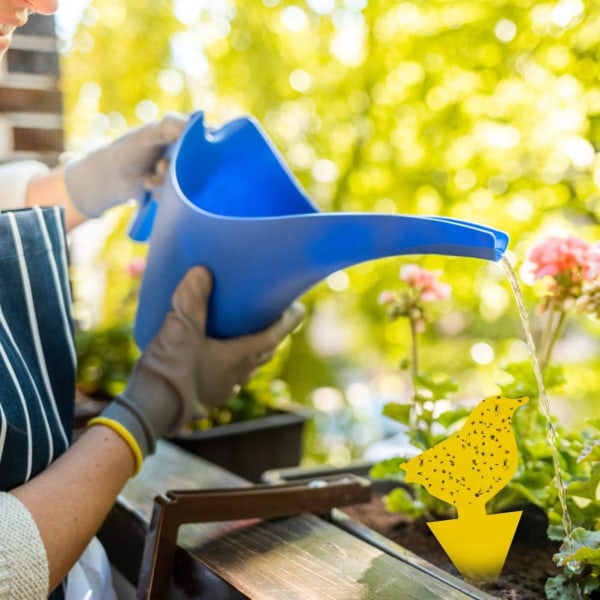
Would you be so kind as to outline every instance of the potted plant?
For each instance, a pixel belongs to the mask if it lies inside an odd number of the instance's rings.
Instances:
[[[497,392],[509,398],[529,396],[530,402],[514,413],[512,425],[518,444],[520,460],[516,473],[509,483],[486,504],[487,512],[496,514],[517,509],[524,511],[501,576],[495,584],[480,586],[489,595],[505,598],[547,598],[564,600],[599,597],[600,555],[600,501],[597,491],[600,480],[600,420],[590,420],[584,428],[570,429],[545,414],[531,359],[504,364],[497,385]],[[406,555],[406,549],[455,575],[457,570],[430,531],[426,522],[455,517],[454,507],[428,493],[423,485],[406,483],[402,465],[421,452],[433,447],[461,429],[471,410],[456,398],[457,382],[445,372],[423,371],[419,335],[434,322],[435,308],[449,297],[449,288],[438,281],[439,273],[408,265],[400,273],[404,286],[400,292],[383,292],[379,299],[392,320],[405,319],[412,343],[408,357],[400,362],[412,385],[411,401],[387,403],[384,414],[399,422],[409,440],[400,454],[374,464],[346,469],[363,474],[368,470],[376,491],[371,504],[353,507],[338,513],[339,524],[397,556]],[[579,311],[596,318],[600,309],[599,248],[571,234],[544,238],[531,248],[521,272],[526,282],[536,286],[541,298],[538,309],[541,324],[537,346],[546,389],[558,394],[566,380],[563,367],[552,361],[558,342],[564,334],[568,315]],[[308,475],[307,471],[290,470],[265,475],[271,481]]]
[[[503,598],[502,586],[515,587],[517,580],[511,577],[520,566],[526,574],[524,589],[519,598],[538,593],[552,599],[591,598],[599,596],[600,556],[600,535],[597,531],[600,514],[600,501],[596,492],[600,476],[600,421],[592,419],[584,429],[568,430],[546,413],[531,360],[506,364],[498,392],[510,398],[528,396],[531,402],[514,414],[513,427],[519,448],[520,462],[516,474],[507,486],[488,503],[488,513],[498,513],[525,506],[528,512],[517,535],[516,546],[525,547],[525,553],[515,551],[498,588],[488,591]],[[564,331],[568,315],[578,310],[597,318],[600,307],[599,248],[572,234],[543,238],[531,248],[521,272],[527,283],[539,286],[542,297],[538,310],[544,318],[538,345],[540,364],[546,389],[558,391],[565,380],[562,367],[552,361],[553,352]],[[406,425],[413,446],[420,449],[430,448],[453,432],[462,422],[464,407],[450,403],[450,409],[436,415],[436,403],[449,403],[449,395],[456,389],[447,378],[437,379],[418,370],[417,334],[426,324],[425,303],[434,298],[437,284],[432,275],[415,270],[416,277],[403,277],[408,288],[400,295],[384,294],[381,299],[392,319],[405,318],[409,321],[412,338],[412,360],[410,364],[414,392],[411,404],[388,404],[384,413]],[[414,522],[401,538],[403,544],[410,548],[415,518],[426,520],[446,516],[452,508],[429,495],[422,486],[412,486],[402,483],[381,498],[388,511],[410,516]],[[402,466],[410,455],[384,461],[374,466],[371,472],[372,478],[404,481]],[[439,563],[448,567],[448,560],[438,551]],[[538,582],[532,575],[537,567]]]

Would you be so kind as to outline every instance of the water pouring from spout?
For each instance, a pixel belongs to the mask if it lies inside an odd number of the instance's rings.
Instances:
[[[331,273],[352,265],[384,257],[412,254],[436,254],[499,261],[506,251],[509,235],[496,229],[450,218],[366,213],[325,213],[314,206],[258,123],[252,117],[241,117],[217,129],[205,127],[202,113],[196,113],[178,142],[171,149],[169,171],[159,200],[149,199],[140,209],[130,231],[131,238],[140,241],[149,240],[150,247],[141,289],[134,336],[141,349],[155,336],[171,306],[172,293],[187,270],[198,264],[208,267],[214,277],[207,322],[207,335],[222,338],[252,333],[270,325],[289,304]]]

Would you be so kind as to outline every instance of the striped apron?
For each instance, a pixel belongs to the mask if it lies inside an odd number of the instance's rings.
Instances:
[[[0,212],[0,490],[7,491],[26,482],[44,469],[69,447],[73,419],[76,363],[70,307],[71,301],[67,265],[67,252],[62,208],[49,207]],[[52,600],[64,597],[62,585],[51,596]]]

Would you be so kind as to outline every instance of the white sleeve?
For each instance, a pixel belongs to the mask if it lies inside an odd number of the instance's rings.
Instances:
[[[45,164],[34,160],[24,160],[0,165],[0,210],[23,208],[25,205],[27,187],[32,177],[46,173],[50,170]]]
[[[49,572],[46,551],[35,523],[31,514],[19,500],[10,494],[0,492],[0,598],[9,598],[13,600],[46,600],[48,596]]]

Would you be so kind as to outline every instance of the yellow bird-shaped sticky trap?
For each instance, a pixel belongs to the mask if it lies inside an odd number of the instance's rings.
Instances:
[[[518,466],[518,450],[512,427],[512,417],[515,410],[529,401],[526,397],[511,399],[500,396],[491,396],[484,399],[472,412],[463,427],[449,438],[406,462],[400,467],[406,471],[405,481],[422,484],[430,494],[456,507],[459,518],[428,524],[432,531],[461,574],[468,579],[486,582],[495,581],[500,573],[522,512],[503,513],[495,515],[486,515],[485,503],[498,493],[512,478]]]

